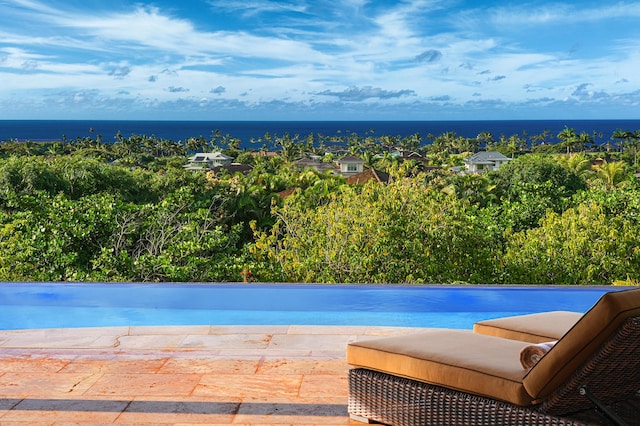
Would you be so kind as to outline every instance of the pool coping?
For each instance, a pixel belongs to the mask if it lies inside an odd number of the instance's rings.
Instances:
[[[415,332],[422,329],[414,327],[364,326],[267,325],[207,325],[191,326],[129,326],[0,330],[0,348],[49,349],[143,349],[186,351],[230,350],[236,347],[244,349],[250,347],[260,350],[267,350],[277,348],[292,348],[292,345],[280,341],[285,336],[300,336],[346,336],[351,339]],[[304,350],[323,350],[322,342],[316,339]],[[236,342],[229,340],[228,336],[237,336]]]

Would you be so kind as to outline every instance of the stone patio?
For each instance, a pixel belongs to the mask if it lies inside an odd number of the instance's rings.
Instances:
[[[347,365],[345,361],[345,349],[348,342],[386,335],[416,332],[414,328],[303,326],[190,326],[186,327],[128,327],[0,331],[0,425],[58,425],[81,424],[178,425],[217,424],[250,425],[362,425],[349,419],[347,412]]]

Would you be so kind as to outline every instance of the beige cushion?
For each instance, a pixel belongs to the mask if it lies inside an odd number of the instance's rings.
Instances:
[[[481,321],[474,324],[473,329],[474,333],[488,335],[533,343],[541,343],[560,339],[583,315],[582,313],[563,311],[553,311],[534,314],[506,317],[495,319]]]
[[[421,333],[376,339],[352,343],[347,346],[347,360],[349,364],[449,388],[506,401],[520,405],[529,405],[533,400],[527,393],[522,383],[523,377],[526,373],[520,363],[520,352],[528,343],[475,334],[467,330],[429,329]]]
[[[623,291],[615,291],[604,294],[594,306],[586,313],[529,372],[525,377],[523,383],[529,394],[537,401],[545,398],[571,375],[600,345],[604,343],[614,330],[629,317],[640,316],[640,289],[634,289]]]

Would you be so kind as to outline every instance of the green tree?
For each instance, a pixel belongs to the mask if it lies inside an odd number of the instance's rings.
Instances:
[[[563,198],[569,197],[576,192],[586,188],[586,182],[574,172],[565,167],[551,156],[531,154],[519,157],[509,162],[490,174],[491,179],[496,185],[498,195],[509,200],[516,200],[520,198],[522,189],[530,190],[537,188],[547,192],[559,201]],[[549,182],[549,187],[541,186]]]
[[[548,129],[544,129],[541,133],[530,136],[531,146],[532,150],[535,152],[542,147],[550,144],[550,140],[553,136],[549,133],[551,133]]]
[[[503,199],[499,202],[488,206],[487,209],[492,215],[496,223],[499,224],[500,228],[508,232],[515,232],[538,227],[541,219],[550,211],[561,212],[569,201],[564,198],[557,198],[553,187],[549,181],[544,183],[519,183],[517,191],[519,194],[517,198],[509,199]]]
[[[113,228],[114,216],[120,208],[120,202],[112,196],[102,194],[92,195],[75,201],[67,199],[63,194],[52,196],[42,194],[35,196],[22,196],[25,210],[7,217],[0,230],[0,279],[7,281],[20,280],[33,281],[86,281],[91,273],[91,263],[109,238]]]
[[[493,135],[492,133],[487,131],[482,131],[484,132],[479,133],[476,138],[477,142],[477,147],[479,148],[486,149],[496,143]]]
[[[617,129],[612,135],[612,139],[617,140],[619,145],[621,146],[621,150],[626,151],[630,151],[633,156],[633,164],[634,168],[637,167],[638,152],[640,148],[640,130],[631,131],[627,130],[623,130]]]
[[[587,180],[593,173],[590,160],[587,156],[582,153],[577,153],[567,156],[562,156],[558,158],[559,163],[572,173],[581,178]]]
[[[516,231],[537,227],[540,219],[544,217],[548,210],[559,213],[565,209],[573,195],[579,191],[587,188],[585,180],[550,156],[535,154],[529,154],[517,158],[500,167],[501,168],[489,174],[491,180],[496,187],[494,193],[502,202],[497,203],[490,209],[496,220],[505,229]]]
[[[40,192],[43,191],[49,194],[55,194],[59,192],[64,191],[67,185],[64,179],[53,170],[47,160],[41,157],[21,157],[13,156],[4,160],[0,160],[0,204],[4,207],[16,207],[12,202],[19,202],[19,197],[27,195],[35,195]]]
[[[567,210],[561,214],[550,212],[543,220],[539,228],[518,232],[508,236],[506,252],[503,258],[505,269],[505,282],[513,284],[594,284],[605,285],[627,277],[637,280],[640,276],[640,253],[635,236],[640,230],[637,225],[620,216],[607,216],[601,207],[595,204],[584,204]]]
[[[557,137],[561,142],[561,146],[566,148],[567,155],[570,155],[571,151],[578,143],[578,136],[576,133],[575,129],[565,126],[563,130],[558,133]]]
[[[640,188],[637,180],[633,182],[631,180],[628,185],[615,187],[611,187],[604,185],[593,185],[586,191],[581,191],[574,196],[571,204],[575,206],[583,204],[588,205],[594,204],[602,208],[604,214],[609,218],[616,217],[621,217],[636,225],[640,224]]]
[[[626,180],[626,165],[623,161],[609,163],[605,161],[601,164],[594,166],[597,178],[601,180],[603,183],[609,187],[614,187]]]
[[[407,283],[425,282],[444,283],[463,281],[475,283],[491,281],[499,246],[486,219],[476,208],[438,191],[429,190],[414,180],[403,179],[386,186],[375,183],[368,183],[359,189],[343,186],[328,195],[325,202],[312,209],[305,203],[298,203],[296,194],[288,198],[283,207],[274,210],[278,220],[271,232],[258,233],[253,252],[259,260],[269,259],[272,263],[271,271],[281,271],[281,279],[294,282]]]
[[[239,280],[243,266],[241,241],[242,225],[226,225],[225,195],[191,186],[181,188],[164,198],[161,202],[121,211],[115,220],[108,244],[103,245],[98,255],[92,263],[95,277],[102,280],[163,281],[220,281]]]

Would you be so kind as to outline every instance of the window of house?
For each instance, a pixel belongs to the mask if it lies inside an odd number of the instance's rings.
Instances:
[[[356,172],[358,169],[357,164],[350,163],[348,164],[347,165],[347,171],[350,172]]]

